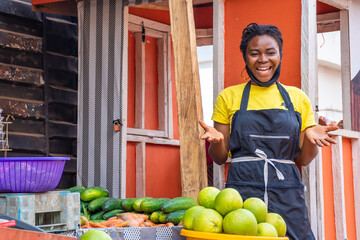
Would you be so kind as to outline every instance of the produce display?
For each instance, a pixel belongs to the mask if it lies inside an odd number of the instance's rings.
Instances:
[[[202,232],[231,234],[252,236],[271,237],[284,237],[286,233],[286,224],[283,218],[278,213],[268,213],[267,207],[263,200],[254,197],[249,198],[244,201],[238,191],[231,188],[227,188],[221,191],[214,187],[206,187],[199,192],[197,200],[200,206],[194,206],[185,211],[183,218],[183,223],[184,229]]]
[[[188,209],[197,205],[197,201],[192,198],[186,197],[179,197],[171,199],[167,198],[153,198],[149,197],[120,199],[109,197],[109,191],[104,188],[95,186],[95,187],[84,188],[83,186],[76,186],[66,190],[73,192],[79,192],[81,201],[80,203],[81,209],[81,228],[99,228],[134,227],[169,227],[177,225],[181,227],[184,214]]]

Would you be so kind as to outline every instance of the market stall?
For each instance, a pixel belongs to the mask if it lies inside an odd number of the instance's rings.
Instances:
[[[76,174],[78,186],[83,185],[86,189],[78,189],[80,193],[71,193],[73,189],[59,194],[74,196],[76,203],[65,202],[67,206],[75,207],[75,213],[87,215],[81,224],[83,228],[69,226],[70,235],[79,238],[92,227],[107,233],[113,239],[222,239],[224,233],[204,233],[198,228],[194,234],[191,227],[186,227],[184,232],[182,225],[155,226],[159,224],[168,224],[168,218],[158,224],[150,218],[155,211],[148,212],[140,207],[132,216],[142,220],[140,225],[131,227],[124,225],[126,214],[134,211],[126,206],[104,211],[105,200],[116,199],[122,202],[137,201],[148,195],[155,201],[165,197],[170,201],[180,196],[189,197],[200,205],[198,193],[207,186],[204,143],[198,138],[202,130],[196,121],[202,117],[196,50],[196,39],[199,43],[212,39],[215,51],[215,94],[225,87],[238,83],[243,66],[239,67],[241,55],[232,53],[238,50],[240,31],[248,22],[257,21],[266,22],[269,18],[284,31],[284,36],[287,40],[284,49],[287,53],[284,57],[284,83],[302,88],[309,94],[311,99],[315,99],[311,80],[316,69],[315,58],[311,53],[315,44],[312,34],[316,34],[316,1],[274,1],[267,3],[260,1],[168,1],[112,1],[32,0],[34,10],[73,15],[77,14],[79,22],[79,49],[78,128],[77,167]],[[330,239],[336,235],[340,238],[347,237],[347,224],[356,230],[348,231],[349,236],[359,235],[359,217],[350,213],[355,209],[358,213],[358,206],[350,206],[351,200],[358,197],[359,191],[355,180],[353,192],[344,189],[344,178],[341,168],[332,171],[327,164],[323,176],[333,175],[333,181],[341,184],[334,186],[335,194],[331,193],[331,186],[322,186],[322,176],[315,176],[315,165],[303,170],[304,178],[309,190],[308,199],[310,206],[313,230],[320,239]],[[352,140],[344,140],[344,144],[333,150],[332,155],[325,149],[323,158],[333,159],[336,155],[336,161],[343,164],[341,154],[343,147],[354,152],[353,159],[357,159],[359,134],[339,131],[338,135]],[[81,198],[82,192],[94,186],[103,188],[104,195],[93,199]],[[225,181],[227,168],[216,167],[214,173],[216,186],[221,190]],[[321,1],[347,11],[350,7],[342,1]],[[328,204],[336,207],[329,218],[325,218],[324,207]],[[86,213],[91,202],[96,200],[98,207],[92,208],[90,216]],[[200,20],[210,17],[207,7],[213,15],[210,26]],[[354,166],[340,165],[354,171],[353,178],[357,178],[353,167],[358,163],[354,161]],[[190,204],[186,209],[178,209],[183,215],[194,206]],[[116,215],[104,220],[104,214],[112,212]],[[150,104],[155,110],[146,110],[146,104]],[[196,28],[196,20],[202,23],[203,27]],[[342,204],[335,205],[333,198],[339,200]],[[345,179],[348,184],[354,180],[350,177]],[[321,189],[313,182],[320,180]],[[245,206],[237,206],[232,210],[240,210]],[[228,213],[220,213],[223,221]],[[224,234],[233,234],[229,227]],[[101,219],[91,219],[91,215],[95,215]],[[209,207],[219,214],[221,210]],[[236,239],[248,239],[230,235]],[[155,227],[144,227],[147,223]],[[321,206],[316,205],[319,197]],[[259,4],[262,8],[253,8]],[[246,8],[249,14],[243,14]],[[116,228],[108,226],[118,224]],[[260,15],[261,19],[253,18]],[[153,90],[151,94],[144,93]],[[348,192],[345,198],[344,191]]]

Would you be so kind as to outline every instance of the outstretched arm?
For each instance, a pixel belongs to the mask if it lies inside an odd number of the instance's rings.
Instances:
[[[216,163],[220,165],[226,162],[228,156],[229,148],[229,144],[230,126],[227,124],[223,124],[216,122],[214,122],[214,127],[210,127],[200,120],[199,119],[199,124],[201,125],[205,132],[204,134],[200,136],[201,139],[210,142],[210,146],[208,151],[211,157]]]
[[[336,130],[339,128],[336,126],[325,126],[315,125],[317,126],[310,127],[301,132],[300,141],[302,144],[301,149],[301,153],[295,161],[299,164],[305,166],[311,163],[311,161],[315,158],[318,153],[318,147],[330,146],[331,143],[336,144],[337,142],[328,135],[328,132]]]

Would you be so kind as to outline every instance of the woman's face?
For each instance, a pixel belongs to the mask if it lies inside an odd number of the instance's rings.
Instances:
[[[261,36],[256,36],[249,41],[246,51],[246,63],[248,67],[257,79],[262,82],[267,82],[271,79],[280,63],[280,54],[279,47],[275,39],[268,35],[259,35]]]

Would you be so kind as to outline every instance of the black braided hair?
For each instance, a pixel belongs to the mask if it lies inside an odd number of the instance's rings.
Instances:
[[[280,55],[282,55],[283,41],[281,32],[276,26],[272,25],[259,25],[256,23],[249,23],[245,28],[242,33],[241,43],[240,45],[240,49],[243,54],[245,60],[246,51],[248,44],[251,40],[253,38],[257,36],[266,35],[268,35],[274,38],[277,43],[279,47]]]

